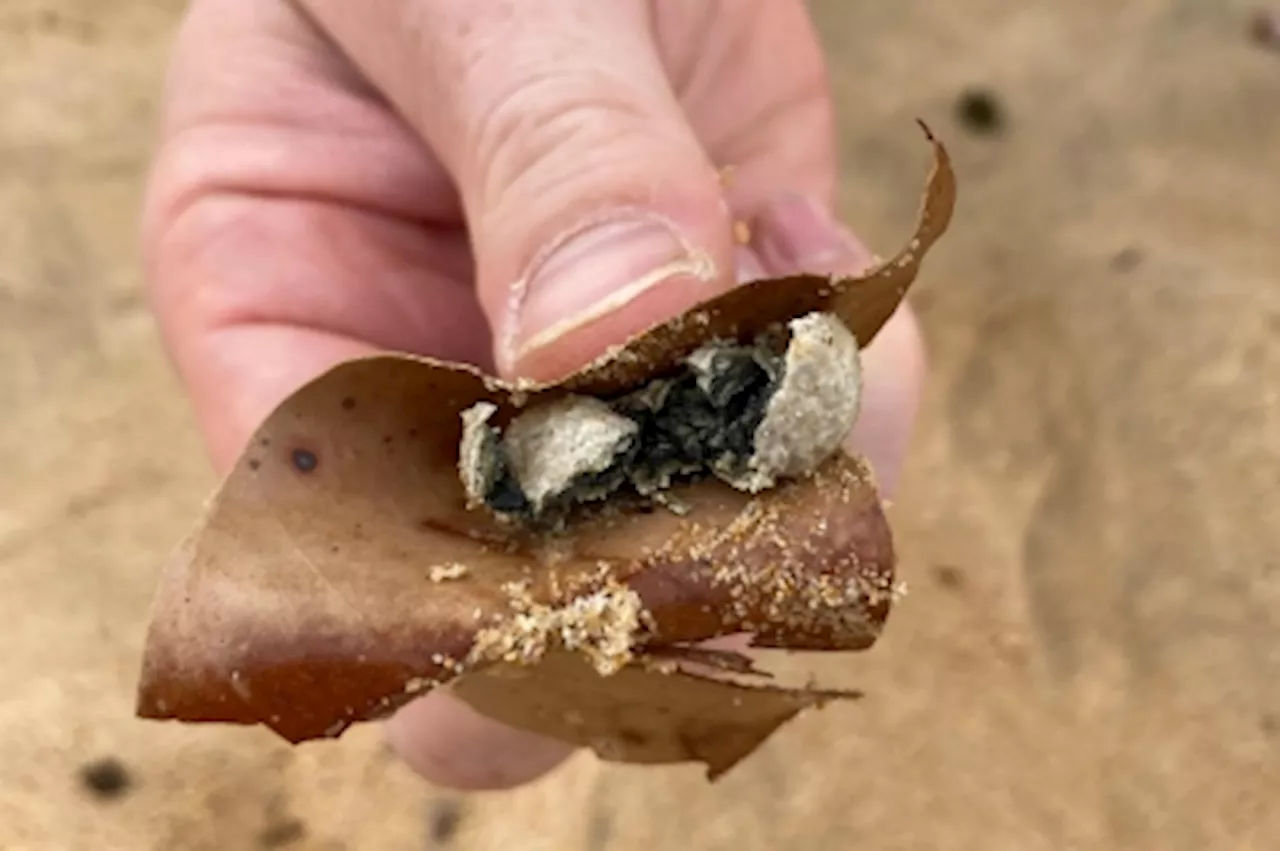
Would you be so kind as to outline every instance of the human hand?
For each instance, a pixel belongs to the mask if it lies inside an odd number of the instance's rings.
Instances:
[[[162,136],[148,187],[142,234],[153,301],[167,349],[188,390],[216,468],[227,472],[253,431],[282,398],[339,361],[388,349],[470,362],[508,376],[555,379],[629,336],[750,278],[804,271],[855,273],[871,263],[869,252],[831,216],[837,174],[831,107],[821,52],[801,0],[677,3],[571,0],[536,6],[494,1],[394,0],[366,5],[337,0],[195,0],[175,44]],[[462,788],[499,788],[527,782],[558,764],[569,752],[559,743],[500,726],[444,694],[432,694],[405,707],[387,726],[391,741],[408,764],[434,783]],[[852,440],[889,489],[901,463],[925,365],[919,334],[909,309],[902,308],[866,352],[863,412]],[[733,221],[751,222],[751,244],[735,245]],[[732,166],[732,183],[724,187],[717,169]]]

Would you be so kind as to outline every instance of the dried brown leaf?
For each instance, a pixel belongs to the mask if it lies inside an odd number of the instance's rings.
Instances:
[[[570,392],[608,397],[676,369],[682,358],[711,337],[745,339],[808,311],[833,311],[865,346],[898,306],[928,249],[946,229],[954,206],[954,180],[945,150],[934,140],[935,162],[915,236],[898,256],[859,278],[797,277],[746,285],[638,336],[620,350],[554,386],[514,387],[461,365],[391,354],[343,363],[296,392],[268,416],[198,524],[164,569],[146,642],[137,706],[141,717],[265,725],[292,742],[339,734],[350,724],[387,715],[408,700],[444,683],[486,714],[631,762],[704,761],[714,777],[747,754],[797,711],[842,693],[762,687],[729,680],[731,674],[757,675],[746,656],[685,646],[734,633],[751,633],[757,646],[826,651],[864,649],[874,643],[890,608],[894,563],[891,535],[868,468],[861,460],[838,454],[811,474],[752,497],[714,480],[678,485],[670,494],[690,509],[682,517],[620,501],[551,535],[513,529],[481,510],[469,510],[457,474],[460,413],[482,399],[498,406],[498,421],[529,405]]]
[[[630,664],[612,676],[608,689],[601,690],[599,674],[579,657],[558,652],[549,656],[535,669],[505,665],[483,677],[461,677],[451,689],[478,710],[499,720],[590,749],[605,760],[646,764],[698,761],[706,764],[708,779],[715,780],[752,752],[778,728],[805,709],[822,705],[827,700],[860,698],[859,692],[791,689],[743,683],[646,665],[647,659]],[[546,680],[554,680],[556,688],[546,689]]]

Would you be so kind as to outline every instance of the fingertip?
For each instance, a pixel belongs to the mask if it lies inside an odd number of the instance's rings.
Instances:
[[[835,218],[827,204],[812,195],[784,194],[774,199],[759,212],[755,224],[754,247],[767,269],[775,274],[824,273],[845,275],[859,273],[875,264],[873,254],[859,238]]]
[[[410,769],[432,784],[461,791],[498,791],[514,788],[538,779],[564,762],[573,752],[573,748],[559,741],[509,727],[480,714],[456,697],[443,693],[435,693],[408,704],[385,723],[384,732],[392,748]]]

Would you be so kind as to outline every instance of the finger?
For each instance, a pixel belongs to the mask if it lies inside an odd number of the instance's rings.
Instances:
[[[574,751],[562,742],[509,727],[476,712],[460,700],[446,693],[436,693],[408,704],[386,723],[387,740],[409,767],[429,782],[463,791],[484,791],[509,789],[535,780],[561,764]]]
[[[736,0],[732,3],[653,3],[654,22],[665,65],[696,132],[716,163],[732,168],[733,178],[727,192],[732,209],[751,218],[772,200],[782,186],[831,204],[837,182],[835,125],[828,70],[808,5],[804,0]]]
[[[905,301],[862,353],[863,379],[859,417],[849,441],[850,448],[868,458],[883,493],[889,497],[895,491],[909,445],[925,375],[925,355],[921,333],[911,307]],[[837,221],[823,202],[808,196],[788,196],[766,207],[756,219],[752,231],[752,250],[771,275],[788,275],[802,272],[853,275],[865,271],[875,263],[873,255],[855,235]]]
[[[226,471],[261,420],[292,391],[339,360],[385,347],[448,357],[489,359],[472,338],[486,327],[471,290],[465,239],[446,231],[433,235],[421,225],[457,206],[441,167],[422,162],[421,143],[362,87],[354,73],[311,27],[281,4],[244,0],[202,0],[193,4],[177,37],[163,112],[163,136],[148,179],[141,235],[151,301],[167,348],[187,388],[219,473]]]
[[[871,267],[875,262],[872,253],[856,236],[837,220],[824,202],[810,195],[790,194],[774,198],[760,210],[751,229],[751,245],[771,273],[779,275],[802,273],[845,275],[857,274]]]
[[[444,161],[459,185],[476,256],[479,297],[497,336],[496,357],[501,369],[536,378],[556,378],[633,333],[735,284],[729,217],[716,170],[687,122],[652,43],[645,4],[636,0],[566,0],[538,6],[536,14],[512,13],[505,4],[418,0],[357,5],[341,0],[305,0],[320,22],[402,111]]]
[[[454,225],[461,221],[461,208],[448,173],[351,65],[329,42],[287,4],[274,0],[194,0],[175,38],[161,120],[162,139],[153,164],[144,229],[150,232],[198,200],[219,190],[333,201],[407,220]]]
[[[903,302],[861,356],[865,379],[861,400],[861,412],[849,441],[849,447],[867,458],[875,474],[882,496],[892,498],[896,492],[910,445],[926,372],[925,349],[917,318],[909,303]]]
[[[452,248],[425,239],[420,228],[353,209],[301,199],[272,198],[230,193],[200,199],[162,231],[147,253],[152,299],[168,350],[191,397],[195,413],[218,471],[228,471],[256,428],[287,395],[340,361],[380,350],[425,351],[453,360],[485,358],[484,323],[471,290],[436,278]]]
[[[168,132],[149,179],[143,239],[151,297],[167,349],[187,388],[217,471],[227,472],[258,425],[292,391],[342,361],[389,348],[484,364],[491,359],[485,322],[470,288],[466,241],[422,226],[423,220],[448,219],[454,196],[417,141],[363,91],[314,31],[281,4],[256,0],[203,0],[194,4],[176,46],[164,121]],[[557,742],[548,750],[546,740],[497,726],[447,694],[432,694],[406,712],[440,731],[412,763],[442,786],[513,785],[536,776],[570,751]]]

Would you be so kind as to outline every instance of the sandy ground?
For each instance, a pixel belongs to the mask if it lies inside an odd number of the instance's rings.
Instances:
[[[1280,463],[1280,60],[1247,39],[1248,3],[1193,0],[914,0],[814,3],[835,65],[845,141],[845,210],[880,251],[893,250],[909,226],[926,160],[911,118],[925,116],[952,144],[963,188],[956,226],[928,264],[918,299],[935,365],[908,475],[894,513],[911,593],[874,652],[826,671],[871,693],[867,702],[807,716],[713,788],[692,768],[646,770],[604,766],[585,754],[547,781],[512,794],[458,798],[421,785],[386,755],[373,728],[358,729],[339,742],[288,750],[262,731],[145,724],[131,718],[131,693],[146,611],[162,556],[193,519],[213,480],[141,299],[133,228],[165,53],[181,4],[148,0],[6,0],[0,8],[0,629],[0,849],[636,849],[1267,849],[1280,840]],[[957,93],[970,84],[994,89],[1007,119],[999,134],[972,133],[952,116]]]

